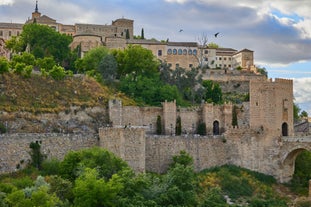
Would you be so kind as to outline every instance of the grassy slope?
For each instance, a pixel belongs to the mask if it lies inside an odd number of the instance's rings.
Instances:
[[[119,93],[116,94],[106,86],[102,86],[92,78],[84,76],[74,77],[70,77],[60,81],[56,81],[48,77],[43,77],[39,75],[34,75],[30,78],[26,78],[13,74],[6,73],[8,74],[0,75],[0,111],[18,111],[41,112],[57,112],[62,111],[71,106],[80,106],[91,107],[106,104],[109,99],[114,98],[122,99],[125,104],[134,104],[133,101],[127,98],[123,95]]]

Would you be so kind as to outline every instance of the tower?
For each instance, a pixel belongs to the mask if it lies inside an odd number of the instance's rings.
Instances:
[[[38,1],[36,1],[35,11],[32,13],[32,20],[36,20],[35,19],[40,17],[41,15],[41,14],[38,10]]]

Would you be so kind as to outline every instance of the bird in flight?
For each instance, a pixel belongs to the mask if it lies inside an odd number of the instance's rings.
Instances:
[[[219,33],[220,32],[218,32],[214,34],[214,35],[216,39]]]
[[[179,32],[183,32],[183,29],[180,29]]]

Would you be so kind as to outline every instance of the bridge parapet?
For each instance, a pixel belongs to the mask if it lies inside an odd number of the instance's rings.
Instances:
[[[295,136],[291,137],[282,137],[282,141],[287,142],[311,142],[311,136]]]

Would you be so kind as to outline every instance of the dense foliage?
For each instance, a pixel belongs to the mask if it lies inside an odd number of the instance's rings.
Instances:
[[[198,173],[194,171],[193,160],[184,150],[177,155],[173,156],[171,165],[165,174],[146,173],[140,174],[135,174],[124,161],[107,151],[99,148],[92,148],[79,151],[73,151],[67,154],[63,161],[51,160],[45,160],[40,171],[30,167],[17,173],[0,177],[0,206],[80,206],[84,207],[93,206],[148,206],[152,207],[197,206],[217,206],[222,207],[235,206],[264,206],[279,207],[286,206],[286,200],[277,194],[271,187],[277,183],[272,177],[233,166],[226,166],[209,169]]]

